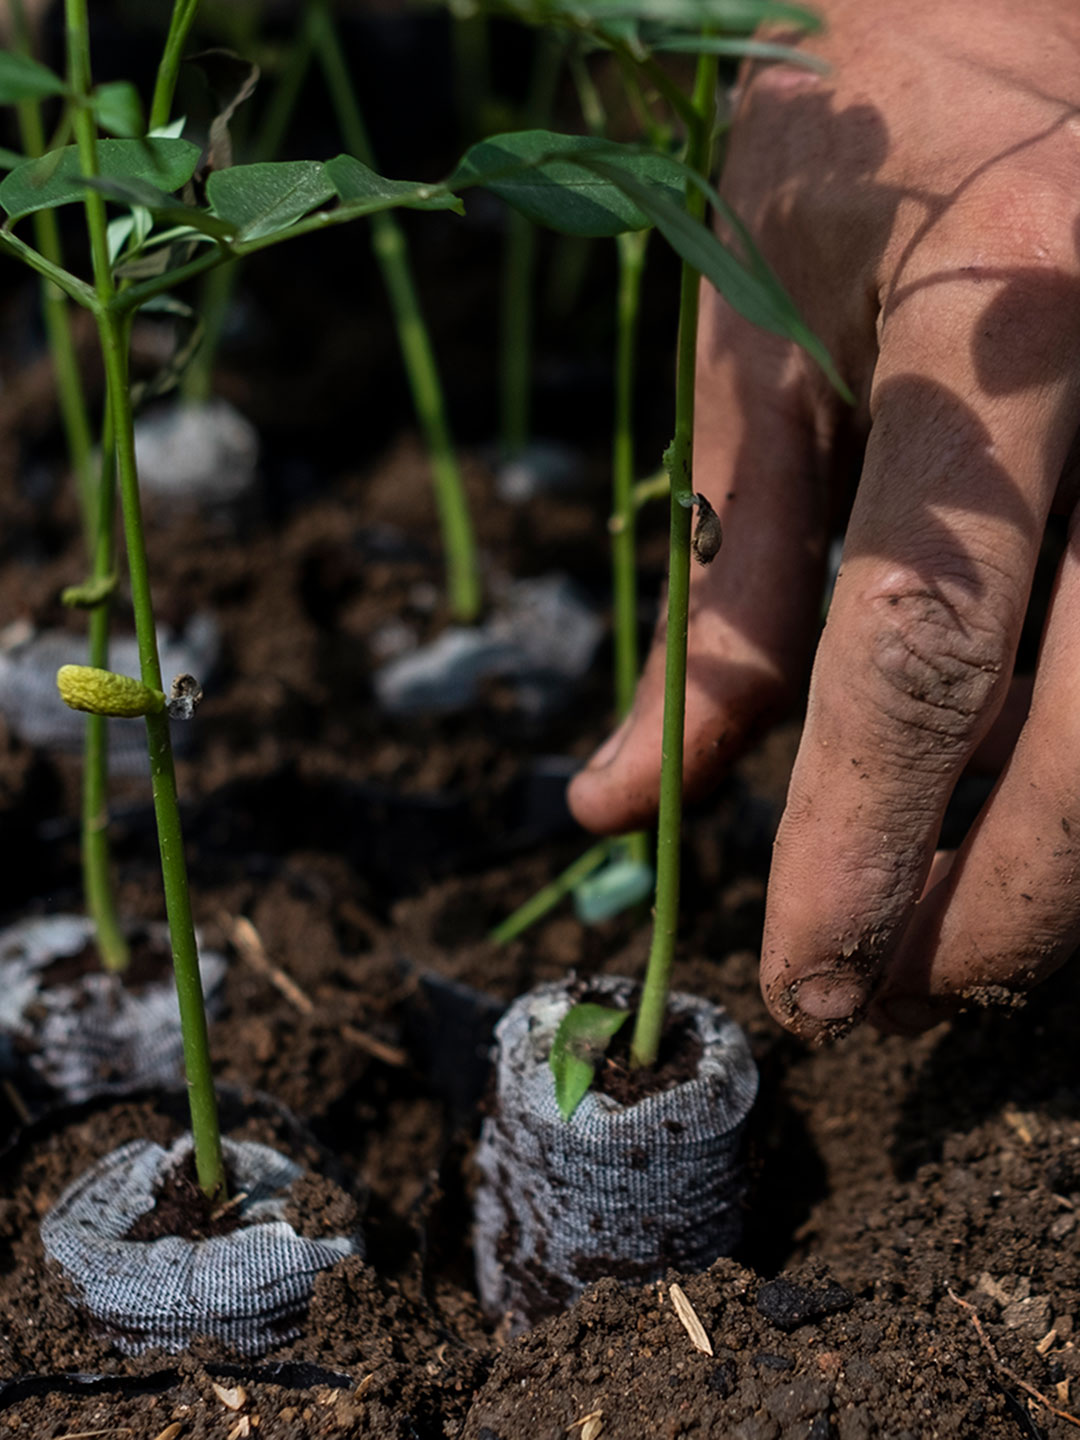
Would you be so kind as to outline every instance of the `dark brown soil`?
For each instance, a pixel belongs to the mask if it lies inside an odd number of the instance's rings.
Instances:
[[[155,1207],[138,1218],[128,1231],[125,1239],[148,1242],[165,1236],[174,1235],[184,1239],[199,1240],[231,1233],[244,1223],[236,1203],[221,1202],[205,1193],[199,1184],[193,1151],[187,1154],[164,1175],[155,1192]],[[226,1190],[231,1197],[236,1195],[236,1183],[226,1164]]]
[[[408,430],[408,394],[387,391],[398,364],[375,280],[356,285],[357,239],[319,251],[318,274],[251,267],[243,298],[276,342],[250,338],[225,357],[219,384],[264,430],[264,485],[244,517],[147,514],[155,597],[165,621],[209,609],[222,627],[223,659],[195,722],[196,750],[178,763],[196,911],[206,942],[233,957],[212,1045],[218,1080],[264,1091],[302,1118],[315,1143],[267,1111],[234,1132],[282,1144],[310,1168],[289,1215],[319,1234],[342,1230],[362,1195],[368,1251],[319,1277],[304,1337],[253,1363],[203,1344],[184,1354],[123,1357],[83,1320],[42,1258],[39,1217],[89,1161],[138,1134],[169,1144],[183,1126],[183,1108],[156,1097],[49,1118],[19,1142],[18,1076],[0,1079],[0,1200],[0,1438],[103,1435],[132,1440],[278,1440],[351,1435],[379,1440],[855,1440],[1066,1440],[1080,1416],[1080,1102],[1074,977],[1057,976],[1014,1015],[977,1009],[913,1042],[859,1031],[828,1050],[810,1051],[775,1027],[758,996],[756,968],[769,849],[799,731],[794,721],[765,739],[716,797],[687,818],[684,910],[674,984],[725,1005],[748,1032],[763,1081],[748,1135],[752,1182],[741,1254],[680,1283],[713,1351],[698,1350],[666,1283],[635,1290],[602,1278],[565,1314],[510,1343],[475,1301],[469,1244],[470,1155],[487,1087],[486,1046],[501,1006],[530,985],[576,973],[642,975],[648,927],[630,915],[588,930],[564,907],[502,951],[485,939],[490,928],[583,851],[561,803],[561,776],[591,751],[609,724],[610,674],[605,651],[570,708],[539,721],[515,710],[503,686],[461,718],[387,720],[371,697],[382,626],[403,621],[422,642],[446,625],[436,521],[424,459]],[[85,568],[42,369],[13,353],[0,361],[4,385],[30,377],[0,420],[0,623],[81,626],[56,598]],[[489,468],[471,451],[464,466],[488,576],[566,570],[601,603],[606,584],[606,389],[547,353],[541,416],[565,417],[588,451],[582,488],[516,510],[498,501]],[[79,906],[77,761],[35,752],[0,724],[0,908],[11,916]],[[481,218],[478,240],[436,217],[415,233],[447,275],[438,338],[454,404],[475,437],[492,433],[483,326],[501,250]],[[160,920],[163,906],[147,784],[117,780],[112,819],[122,912],[133,921]],[[642,390],[643,455],[658,453],[654,396],[670,384],[671,294],[661,289]],[[645,597],[655,600],[667,549],[663,514],[645,510],[641,554]],[[33,287],[2,297],[8,333],[26,335]],[[608,342],[605,279],[578,327]],[[404,156],[393,173],[439,173]]]
[[[141,928],[129,937],[130,960],[123,974],[124,986],[135,991],[149,984],[159,984],[172,975],[172,957],[167,943],[152,936]],[[94,945],[87,945],[73,955],[59,956],[38,973],[42,989],[72,984],[100,968],[100,960]]]
[[[695,1077],[702,1051],[701,1044],[691,1024],[682,1017],[668,1016],[664,1023],[656,1065],[646,1068],[633,1068],[629,1062],[632,1037],[632,1021],[626,1022],[614,1038],[596,1074],[593,1087],[624,1105],[632,1105],[652,1094],[661,1093]]]

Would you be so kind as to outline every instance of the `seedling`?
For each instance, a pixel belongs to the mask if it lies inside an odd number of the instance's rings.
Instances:
[[[739,222],[711,187],[719,55],[755,55],[806,62],[790,47],[754,40],[745,33],[763,22],[780,19],[813,29],[816,17],[799,7],[752,0],[500,0],[487,7],[539,25],[565,28],[614,53],[626,73],[641,77],[665,99],[686,130],[684,159],[585,139],[567,147],[566,157],[613,184],[651,220],[682,258],[677,354],[675,437],[663,460],[670,482],[669,576],[662,749],[653,939],[629,1054],[633,1068],[655,1065],[666,1011],[679,908],[683,751],[692,512],[699,507],[694,552],[702,564],[714,560],[722,538],[718,519],[691,487],[699,276],[706,275],[746,319],[802,344],[841,393],[848,394],[821,343],[809,332]],[[586,1090],[581,1078],[622,1022],[603,1007],[591,1007],[583,1020],[577,1006],[569,1012],[555,1038],[551,1059],[560,1111],[568,1118]],[[556,225],[577,221],[580,233],[626,233],[644,228],[626,218],[613,228],[588,230],[586,203],[571,214],[542,215],[542,191],[523,195],[512,183],[503,190],[508,200]],[[699,55],[693,92],[686,95],[655,57],[666,50]],[[703,223],[709,201],[734,232],[739,252],[722,246]],[[629,152],[639,157],[643,170],[619,174]],[[538,140],[507,136],[519,153]],[[548,170],[553,185],[561,177]]]
[[[357,156],[244,165],[202,173],[203,204],[175,198],[199,169],[201,148],[182,137],[183,122],[170,119],[177,74],[196,7],[194,0],[176,0],[145,132],[130,138],[99,138],[103,99],[91,89],[87,0],[66,0],[68,72],[66,79],[8,54],[0,68],[9,102],[54,93],[63,103],[58,148],[16,166],[0,185],[0,205],[7,215],[0,246],[91,313],[97,326],[107,385],[106,453],[115,457],[140,658],[138,703],[143,703],[164,887],[179,998],[198,1178],[207,1195],[224,1202],[224,1175],[166,706],[159,662],[135,458],[128,347],[133,316],[197,276],[268,247],[398,207],[460,211],[467,190],[484,185],[533,220],[576,236],[610,237],[655,226],[684,260],[675,441],[669,454],[672,500],[669,652],[655,938],[632,1050],[634,1064],[652,1064],[664,1010],[678,905],[678,842],[690,509],[690,446],[698,275],[707,275],[748,319],[799,341],[832,376],[831,363],[708,180],[717,56],[702,54],[694,96],[686,98],[653,57],[648,43],[708,49],[712,41],[686,26],[722,22],[732,0],[663,0],[666,23],[646,29],[641,21],[658,13],[655,0],[622,4],[560,0],[521,6],[610,48],[646,73],[688,128],[686,161],[658,150],[536,130],[492,137],[473,146],[447,181],[439,183],[398,182],[378,175]],[[81,201],[93,259],[91,280],[81,278],[14,232],[24,217]],[[76,691],[99,715],[113,703],[132,704],[132,679],[100,678]],[[738,251],[724,247],[703,223],[706,198],[722,211],[737,237]],[[793,12],[762,0],[740,0],[740,14],[751,21]],[[125,211],[110,235],[106,202]]]
[[[115,474],[112,446],[103,444],[100,473],[95,474],[92,430],[72,331],[70,300],[45,278],[41,284],[42,315],[55,375],[62,426],[80,505],[90,576],[84,584],[63,591],[62,604],[90,609],[89,659],[92,666],[108,665],[110,600],[115,586]],[[127,968],[130,950],[119,923],[111,877],[106,814],[108,779],[108,749],[104,719],[89,715],[85,730],[81,838],[84,895],[103,967],[114,972]],[[0,103],[15,103],[21,140],[27,156],[40,157],[47,148],[40,101],[57,93],[58,78],[31,58],[29,32],[21,0],[12,0],[10,10],[16,53],[4,55],[5,70],[0,79]],[[132,112],[131,97],[122,85],[100,88],[94,97],[99,122],[123,132]],[[58,266],[64,261],[56,212],[45,208],[34,213],[35,238],[40,253]],[[6,169],[23,158],[10,155]],[[106,416],[104,430],[112,429]]]
[[[410,263],[407,238],[397,218],[388,211],[372,215],[372,249],[386,289],[414,409],[428,450],[445,559],[447,594],[451,614],[460,624],[475,622],[482,605],[482,586],[474,533],[458,457],[450,428],[443,385]],[[368,167],[376,164],[364,118],[328,0],[311,0],[305,5],[283,69],[251,149],[254,160],[271,162],[281,149],[294,110],[313,67],[321,73],[343,143]],[[209,341],[184,378],[181,394],[190,404],[209,401],[212,364],[235,282],[235,267],[222,267],[206,277],[203,289]]]

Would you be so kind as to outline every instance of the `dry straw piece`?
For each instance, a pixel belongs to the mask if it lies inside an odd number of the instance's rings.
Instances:
[[[699,1352],[712,1356],[714,1352],[712,1344],[696,1312],[679,1284],[674,1283],[669,1286],[670,1296],[678,1317],[694,1346]]]
[[[603,1428],[603,1410],[596,1410],[574,1421],[567,1429],[568,1435],[580,1428],[580,1434],[581,1440],[596,1440]]]

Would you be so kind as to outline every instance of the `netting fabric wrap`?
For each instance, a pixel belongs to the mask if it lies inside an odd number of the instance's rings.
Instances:
[[[61,915],[25,920],[0,931],[0,1035],[10,1035],[37,1079],[64,1100],[76,1104],[100,1094],[121,1093],[153,1083],[176,1080],[182,1070],[182,1043],[178,1003],[171,973],[152,983],[133,988],[120,976],[98,969],[63,983],[44,984],[42,974],[56,960],[76,955],[93,940],[93,926],[81,916]],[[226,959],[213,951],[200,955],[200,970],[208,1011],[214,1012],[226,970]],[[151,928],[168,952],[167,932],[160,925]]]
[[[299,1334],[317,1274],[347,1255],[364,1252],[359,1234],[313,1239],[300,1236],[283,1218],[288,1189],[302,1173],[296,1164],[270,1147],[252,1142],[222,1141],[236,1193],[247,1193],[239,1208],[245,1224],[228,1234],[196,1241],[169,1235],[149,1242],[123,1238],[138,1218],[154,1207],[157,1184],[193,1147],[187,1135],[167,1150],[146,1140],[132,1141],[106,1156],[63,1193],[41,1224],[45,1252],[63,1269],[73,1301],[83,1306],[125,1354],[134,1354],[154,1346],[179,1351],[198,1335],[216,1339],[254,1356]]]
[[[757,1073],[744,1033],[723,1009],[681,993],[669,997],[672,1013],[688,1016],[704,1048],[696,1078],[628,1106],[590,1090],[568,1123],[560,1117],[547,1061],[556,1028],[572,1002],[565,983],[541,986],[516,1001],[497,1026],[497,1096],[493,1115],[485,1121],[476,1159],[481,1179],[476,1199],[474,1240],[479,1294],[488,1314],[508,1317],[515,1332],[572,1302],[590,1281],[605,1275],[642,1282],[661,1278],[668,1267],[703,1270],[719,1255],[730,1253],[740,1238],[744,1174],[740,1159],[741,1134],[757,1091]],[[629,1002],[631,982],[603,976],[589,984],[593,996],[619,1007]]]

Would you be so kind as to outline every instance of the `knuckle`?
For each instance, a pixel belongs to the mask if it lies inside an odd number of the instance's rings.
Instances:
[[[923,584],[895,588],[879,594],[871,601],[870,671],[876,704],[891,730],[900,730],[905,758],[950,769],[974,742],[1007,669],[1006,634],[984,615],[965,613],[939,591]]]

